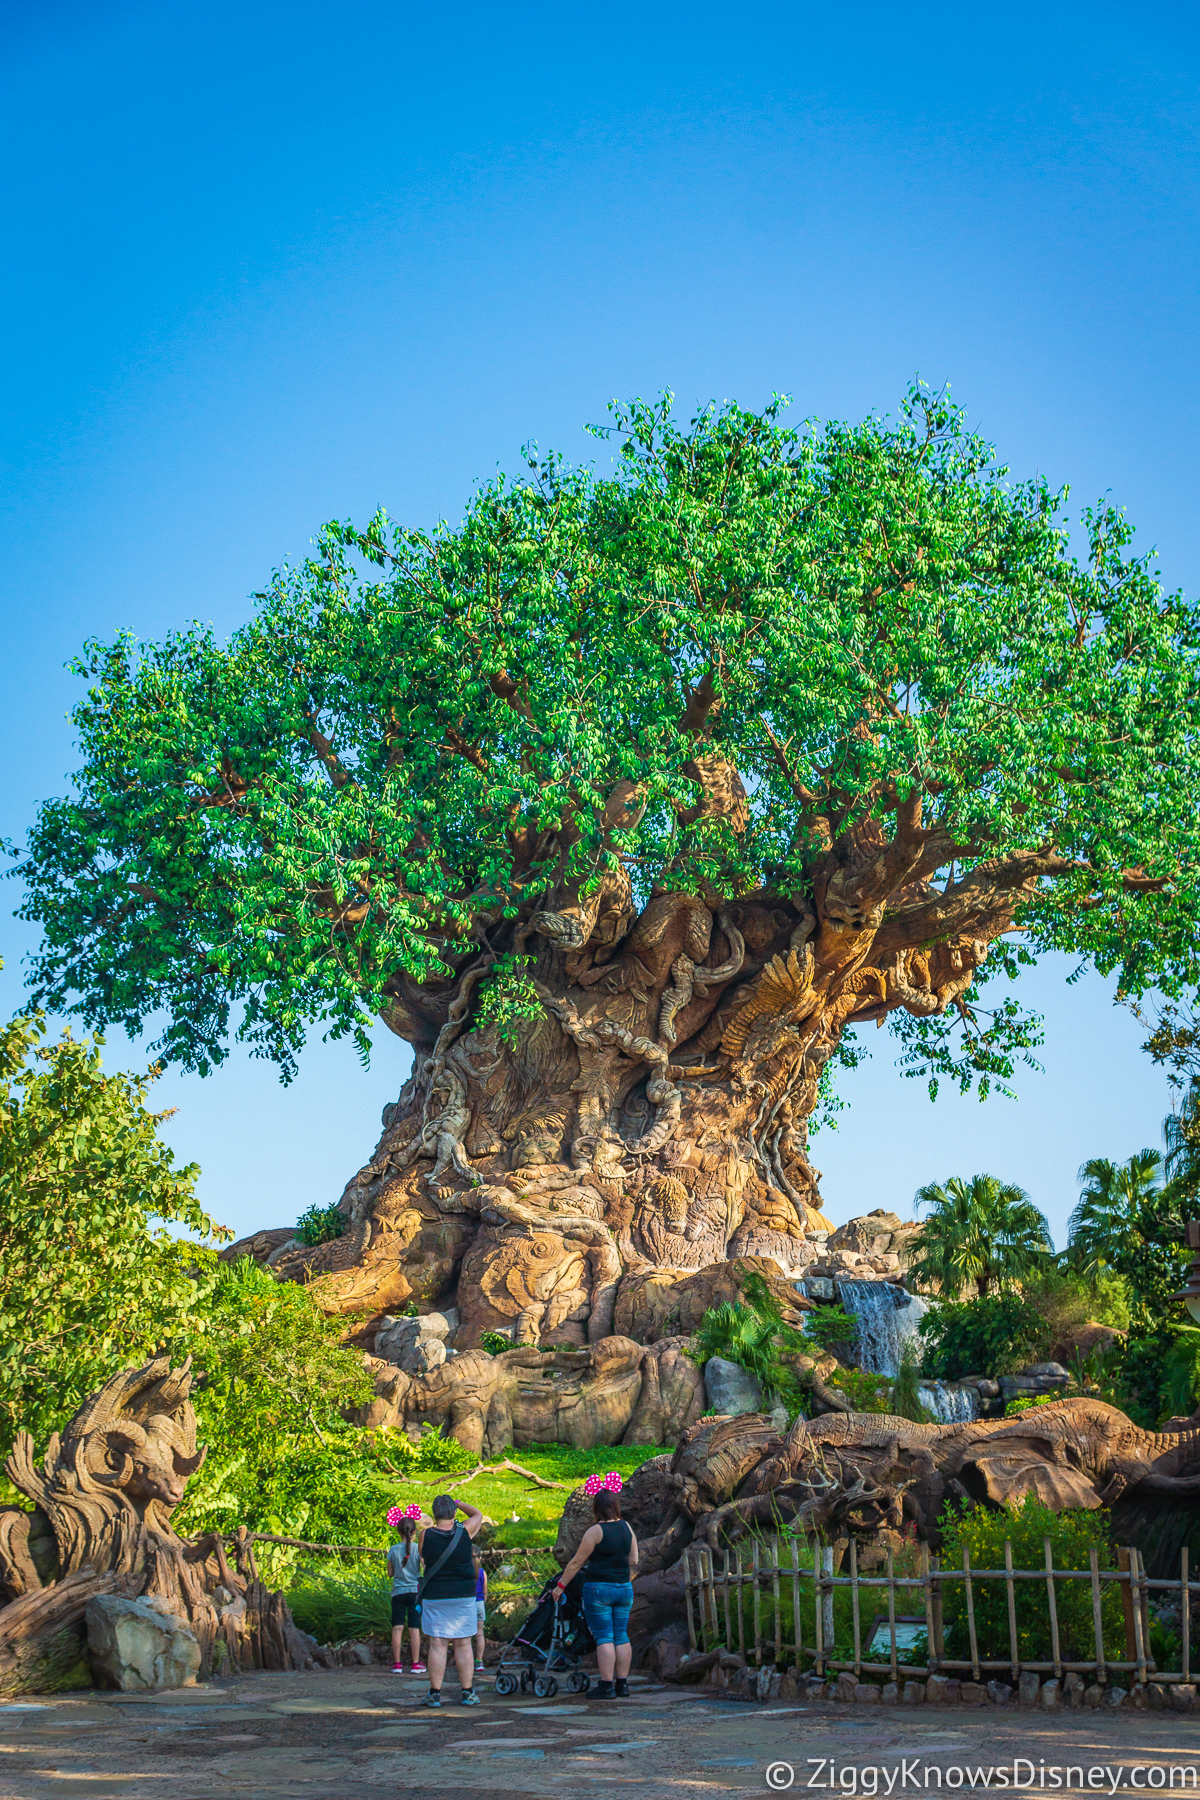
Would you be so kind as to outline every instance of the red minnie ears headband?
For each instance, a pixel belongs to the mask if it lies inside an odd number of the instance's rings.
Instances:
[[[611,1471],[604,1476],[596,1475],[589,1476],[585,1483],[585,1492],[588,1497],[594,1498],[599,1492],[607,1490],[616,1493],[621,1493],[623,1486],[622,1476],[616,1471]]]
[[[421,1517],[421,1509],[419,1504],[413,1503],[403,1509],[393,1505],[386,1514],[386,1522],[389,1527],[395,1529],[405,1518],[417,1520]]]

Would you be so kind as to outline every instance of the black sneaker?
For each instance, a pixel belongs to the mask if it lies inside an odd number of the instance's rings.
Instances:
[[[615,1697],[615,1693],[614,1682],[602,1680],[598,1682],[595,1692],[595,1697],[599,1699],[609,1699]]]
[[[616,1678],[615,1683],[615,1697],[625,1698],[629,1697],[629,1690],[627,1678]]]
[[[442,1703],[440,1689],[433,1689],[431,1688],[425,1697],[424,1704],[429,1707],[436,1708],[440,1707]]]

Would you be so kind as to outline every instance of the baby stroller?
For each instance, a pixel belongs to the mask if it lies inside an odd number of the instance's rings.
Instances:
[[[526,1621],[503,1651],[495,1680],[495,1692],[501,1697],[532,1688],[538,1698],[552,1698],[558,1691],[560,1676],[565,1676],[567,1686],[572,1693],[582,1694],[590,1688],[590,1677],[578,1667],[580,1660],[594,1649],[594,1641],[587,1625],[582,1605],[583,1571],[570,1582],[561,1604],[556,1606],[551,1592],[557,1578],[544,1588]]]

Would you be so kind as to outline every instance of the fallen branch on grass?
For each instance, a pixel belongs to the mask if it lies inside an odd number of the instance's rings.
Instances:
[[[479,1464],[470,1473],[460,1476],[445,1484],[447,1492],[469,1482],[481,1474],[512,1472],[534,1483],[540,1488],[566,1489],[567,1484],[546,1479],[507,1458],[500,1463],[489,1465]]]

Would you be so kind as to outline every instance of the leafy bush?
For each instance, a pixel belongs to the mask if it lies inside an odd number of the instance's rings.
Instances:
[[[22,1426],[41,1439],[66,1421],[83,1399],[123,1366],[152,1355],[166,1339],[190,1332],[202,1318],[210,1293],[212,1258],[154,1228],[159,1220],[205,1236],[225,1235],[202,1210],[195,1196],[196,1166],[175,1169],[171,1150],[156,1137],[163,1115],[148,1111],[145,1098],[158,1070],[139,1076],[101,1073],[100,1039],[78,1041],[65,1032],[57,1044],[43,1044],[43,1021],[35,1016],[0,1026],[0,1461]]]
[[[924,1372],[930,1377],[954,1380],[971,1373],[989,1376],[1009,1372],[1048,1352],[1046,1325],[1036,1307],[1021,1295],[1010,1291],[994,1293],[966,1302],[944,1302],[930,1309],[919,1322]]]
[[[964,1548],[974,1569],[1004,1569],[1004,1540],[1011,1540],[1014,1569],[1036,1570],[1045,1566],[1044,1542],[1049,1538],[1055,1570],[1088,1570],[1090,1548],[1097,1546],[1100,1569],[1115,1569],[1115,1557],[1108,1539],[1109,1517],[1105,1511],[1053,1511],[1028,1494],[1020,1508],[976,1509],[960,1513],[949,1507],[940,1522],[945,1534],[941,1557],[942,1569],[961,1568]],[[1063,1661],[1089,1661],[1095,1656],[1091,1583],[1073,1580],[1054,1584]],[[984,1661],[1005,1661],[1011,1656],[1006,1585],[1002,1580],[973,1582],[973,1600],[979,1656]],[[1018,1650],[1022,1661],[1049,1661],[1051,1653],[1048,1594],[1044,1583],[1024,1581],[1014,1584]],[[947,1633],[947,1655],[960,1659],[969,1655],[965,1586],[947,1581],[943,1588],[943,1618]],[[1123,1614],[1117,1583],[1101,1584],[1101,1615],[1106,1657],[1118,1661],[1124,1654]]]
[[[502,1333],[487,1331],[481,1335],[479,1346],[493,1356],[497,1356],[513,1348],[512,1339]]]
[[[836,1306],[819,1305],[804,1315],[804,1334],[810,1343],[827,1352],[854,1345],[858,1340],[860,1333],[860,1325],[857,1318]]]
[[[888,1377],[868,1371],[841,1367],[830,1373],[828,1385],[845,1393],[855,1411],[880,1414],[891,1414],[894,1410],[892,1402],[892,1382]]]
[[[893,1414],[916,1422],[931,1422],[932,1416],[920,1400],[919,1387],[920,1369],[919,1360],[914,1351],[911,1339],[906,1337],[902,1345],[897,1375],[892,1386],[891,1407]]]
[[[336,1203],[322,1208],[314,1205],[305,1211],[298,1220],[295,1234],[300,1243],[307,1246],[315,1246],[340,1238],[345,1232],[346,1220]]]
[[[1061,1397],[1057,1394],[1052,1393],[1043,1395],[1030,1395],[1010,1401],[1005,1406],[1003,1416],[1007,1418],[1016,1416],[1035,1407],[1051,1403]]]
[[[701,1368],[714,1356],[733,1362],[757,1377],[766,1401],[781,1400],[792,1417],[801,1411],[805,1402],[803,1386],[788,1358],[810,1353],[810,1338],[782,1322],[782,1311],[763,1278],[755,1272],[745,1272],[742,1282],[743,1303],[723,1303],[705,1313],[694,1335],[694,1346],[687,1354]]]
[[[347,1566],[303,1571],[286,1595],[297,1626],[322,1643],[337,1643],[348,1639],[385,1638],[390,1635],[390,1583],[382,1557],[369,1563],[363,1560]]]
[[[212,1445],[208,1459],[191,1482],[174,1522],[183,1534],[248,1526],[253,1530],[329,1543],[387,1544],[386,1512],[398,1485],[434,1457],[460,1468],[466,1454],[456,1442],[414,1445],[400,1433],[367,1433],[343,1415],[368,1400],[372,1386],[359,1354],[340,1343],[345,1322],[324,1317],[306,1287],[278,1281],[247,1257],[230,1266],[213,1260],[211,1300],[200,1327],[170,1347],[177,1358],[191,1352],[198,1375],[194,1396],[200,1439]],[[297,1562],[298,1552],[264,1547],[260,1555],[270,1579],[277,1581]]]

